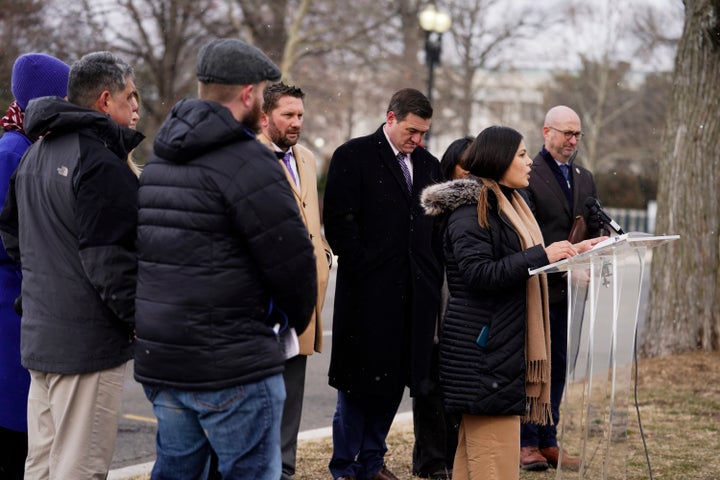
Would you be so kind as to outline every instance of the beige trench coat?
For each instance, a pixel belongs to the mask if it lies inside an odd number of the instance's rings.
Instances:
[[[297,165],[301,188],[298,189],[283,162],[278,160],[283,168],[294,195],[304,223],[308,230],[316,258],[318,295],[314,313],[307,328],[299,337],[300,355],[310,355],[314,352],[321,352],[323,334],[321,317],[332,261],[332,252],[327,242],[322,234],[317,186],[317,165],[314,155],[309,149],[296,144],[292,149]],[[273,149],[272,143],[264,134],[258,134],[258,140],[269,148]]]

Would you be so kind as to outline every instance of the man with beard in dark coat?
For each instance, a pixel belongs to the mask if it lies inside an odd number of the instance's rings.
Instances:
[[[280,79],[280,70],[258,49],[237,39],[219,39],[206,44],[198,54],[196,66],[200,99],[185,99],[176,104],[156,136],[153,155],[143,171],[139,193],[138,256],[136,380],[142,383],[158,420],[157,457],[151,478],[206,478],[212,451],[217,455],[217,470],[223,479],[278,480],[281,474],[280,425],[286,392],[283,381],[284,351],[278,337],[286,328],[304,332],[316,302],[317,286],[314,249],[281,166],[270,150],[256,140],[255,132],[259,131],[264,90],[268,82]]]
[[[431,124],[432,108],[427,98],[415,89],[402,89],[391,97],[385,122],[374,134],[348,141],[334,152],[329,169],[324,200],[325,235],[339,259],[335,298],[329,384],[339,391],[333,426],[333,453],[329,468],[334,478],[353,479],[391,480],[397,478],[385,467],[386,437],[407,384],[412,396],[427,394],[433,386],[430,370],[442,279],[441,251],[433,220],[424,214],[419,204],[419,196],[424,187],[441,179],[439,161],[420,145]]]

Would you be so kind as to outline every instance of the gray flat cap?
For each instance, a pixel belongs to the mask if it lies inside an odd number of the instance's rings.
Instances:
[[[246,85],[255,84],[265,81],[278,81],[281,77],[281,72],[275,64],[258,48],[237,39],[218,39],[210,42],[202,47],[199,52],[196,63],[196,75],[199,82],[235,85]]]

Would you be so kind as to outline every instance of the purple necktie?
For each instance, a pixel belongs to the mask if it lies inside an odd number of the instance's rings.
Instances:
[[[412,178],[408,167],[405,161],[406,154],[399,152],[396,157],[398,161],[407,185],[408,191],[412,194]]]
[[[288,170],[293,181],[295,185],[295,186],[299,186],[298,183],[297,178],[291,166],[291,153],[289,149],[287,152],[285,152],[282,158],[283,162]]]

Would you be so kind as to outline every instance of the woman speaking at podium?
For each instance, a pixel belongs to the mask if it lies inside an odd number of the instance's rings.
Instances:
[[[435,185],[424,189],[422,200],[426,214],[440,216],[443,227],[443,247],[450,295],[440,342],[440,378],[447,412],[462,416],[453,472],[453,480],[480,479],[519,479],[520,422],[552,423],[550,408],[550,347],[547,284],[545,274],[530,276],[528,271],[575,255],[589,249],[603,238],[587,240],[574,245],[567,241],[560,241],[545,247],[539,227],[519,190],[527,186],[532,162],[521,134],[510,127],[494,126],[482,131],[464,153],[460,163],[470,173],[467,178]]]

